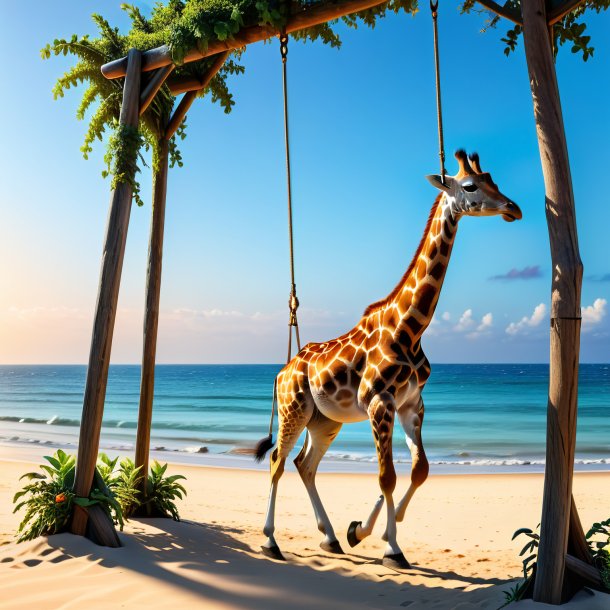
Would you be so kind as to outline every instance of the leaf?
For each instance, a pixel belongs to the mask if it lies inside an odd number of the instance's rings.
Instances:
[[[31,472],[23,475],[18,479],[21,480],[25,478],[29,480],[37,479],[40,480],[44,480],[48,477],[40,473],[35,472]]]
[[[50,456],[44,456],[44,460],[45,458],[57,471],[61,471],[62,466],[59,460],[54,457]]]
[[[525,534],[532,533],[532,530],[529,528],[521,528],[516,531],[515,532],[512,537],[511,540],[513,540],[518,536],[522,534]]]
[[[74,503],[82,507],[88,507],[93,505],[97,503],[96,502],[91,500],[88,498],[78,497],[74,497],[73,500]]]

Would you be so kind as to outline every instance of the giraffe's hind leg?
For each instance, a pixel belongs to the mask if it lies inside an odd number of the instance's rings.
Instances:
[[[284,471],[285,462],[290,452],[293,448],[299,436],[309,421],[313,413],[313,405],[305,399],[304,392],[300,391],[291,392],[292,399],[287,401],[285,394],[283,397],[278,391],[279,413],[279,429],[277,446],[271,455],[270,462],[271,486],[266,518],[263,532],[267,538],[261,548],[265,555],[272,558],[283,560],[284,558],[274,537],[275,529],[275,509],[278,485],[280,479]]]
[[[319,530],[325,536],[320,546],[323,550],[334,553],[344,554],[336,537],[334,530],[320,498],[315,483],[315,478],[320,461],[337,435],[342,424],[329,419],[316,410],[307,427],[308,431],[304,446],[294,462],[308,492],[313,507]]]
[[[406,441],[410,451],[412,459],[411,478],[411,483],[407,491],[397,505],[396,516],[397,521],[403,520],[408,505],[416,490],[424,483],[428,476],[429,466],[422,441],[421,430],[423,424],[424,410],[423,400],[420,398],[418,406],[415,412],[411,411],[399,411],[398,416],[406,435]]]

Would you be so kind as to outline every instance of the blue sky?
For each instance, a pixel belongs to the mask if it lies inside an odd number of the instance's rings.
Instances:
[[[389,292],[403,273],[419,241],[435,192],[423,177],[438,170],[435,98],[430,14],[426,9],[414,16],[391,15],[374,29],[342,30],[343,47],[339,51],[316,44],[290,43],[289,68],[297,284],[301,305],[299,316],[303,341],[329,339],[355,325],[366,305]],[[206,100],[197,102],[188,116],[189,137],[182,145],[185,168],[171,170],[169,181],[158,362],[279,362],[284,358],[289,284],[279,50],[275,42],[250,46],[243,58],[247,73],[229,81],[237,103],[230,116]],[[71,65],[70,57],[41,61],[38,50],[55,37],[94,32],[89,14],[98,11],[120,26],[126,23],[118,2],[47,2],[1,4],[0,39],[3,57],[0,75],[6,88],[0,102],[4,134],[0,157],[3,185],[0,203],[0,363],[83,363],[87,361],[109,192],[108,182],[101,178],[103,145],[85,162],[80,153],[85,126],[74,118],[81,91],[54,102],[50,91],[57,76]],[[526,64],[522,48],[506,59],[500,39],[505,27],[482,34],[483,15],[460,16],[457,2],[441,6],[440,37],[448,171],[456,171],[452,151],[461,147],[477,152],[503,192],[520,204],[525,218],[509,225],[498,218],[465,218],[460,224],[454,252],[434,322],[422,342],[432,362],[540,362],[548,359],[548,309],[550,297],[550,259],[544,207],[544,192]],[[586,18],[596,56],[586,64],[567,48],[561,49],[557,64],[575,192],[581,254],[584,264],[582,361],[610,361],[610,259],[608,249],[605,179],[609,158],[610,119],[607,112],[610,14],[590,15]],[[112,358],[114,363],[140,361],[150,204],[132,210]],[[150,201],[150,173],[141,175],[144,201]]]

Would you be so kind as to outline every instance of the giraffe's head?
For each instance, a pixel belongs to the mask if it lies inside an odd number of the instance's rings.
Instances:
[[[501,193],[488,172],[483,172],[480,167],[478,154],[474,153],[468,157],[464,150],[459,150],[454,154],[459,164],[459,172],[454,176],[445,176],[445,182],[443,183],[440,175],[432,175],[426,176],[433,186],[445,192],[453,214],[457,219],[463,215],[478,216],[502,215],[505,220],[511,222],[522,218],[522,212],[516,204]]]

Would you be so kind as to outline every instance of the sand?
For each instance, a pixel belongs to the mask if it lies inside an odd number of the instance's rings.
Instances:
[[[498,609],[521,568],[518,554],[525,540],[510,541],[515,529],[534,526],[540,521],[542,474],[494,475],[432,475],[416,495],[399,530],[399,541],[413,568],[401,574],[381,566],[383,519],[377,524],[373,535],[351,550],[344,537],[350,521],[365,519],[379,493],[376,477],[369,474],[319,474],[318,489],[346,554],[334,556],[319,549],[320,537],[307,494],[297,474],[287,471],[280,483],[275,535],[288,561],[280,562],[263,558],[258,549],[264,538],[261,531],[267,499],[268,474],[256,471],[180,465],[169,469],[187,475],[188,498],[179,506],[183,522],[158,519],[130,521],[121,535],[124,548],[108,549],[67,533],[16,545],[12,538],[20,516],[11,514],[13,493],[19,488],[18,477],[35,465],[14,459],[15,453],[0,447],[0,608],[191,608],[325,608]],[[580,473],[575,476],[574,492],[584,526],[610,516],[610,473]],[[582,593],[565,607],[585,610],[610,609],[610,596]],[[527,601],[513,606],[519,609],[547,607]],[[407,479],[403,476],[398,482],[401,494]]]

